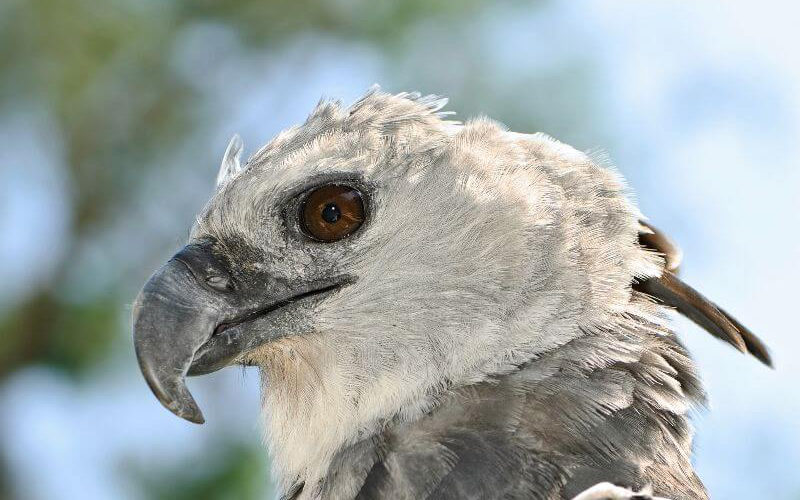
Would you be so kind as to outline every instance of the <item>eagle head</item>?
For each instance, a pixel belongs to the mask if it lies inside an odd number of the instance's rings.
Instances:
[[[350,107],[322,101],[302,125],[286,130],[240,165],[241,140],[234,136],[223,160],[215,192],[195,221],[188,243],[149,279],[134,304],[134,339],[140,367],[155,396],[172,412],[193,422],[203,423],[203,415],[186,387],[185,376],[208,373],[232,364],[258,365],[262,371],[269,441],[288,467],[325,453],[394,419],[412,418],[430,407],[443,388],[466,385],[506,371],[597,327],[624,310],[629,301],[632,278],[660,274],[660,258],[637,244],[638,216],[618,176],[586,155],[541,134],[514,134],[486,118],[459,125],[440,111],[446,100],[414,93],[390,95],[374,89]]]

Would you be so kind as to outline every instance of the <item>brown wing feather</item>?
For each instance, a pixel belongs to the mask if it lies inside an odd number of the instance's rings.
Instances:
[[[640,225],[639,240],[640,244],[646,248],[651,249],[663,255],[665,262],[665,268],[670,271],[677,274],[683,257],[683,252],[667,235],[656,228],[646,221],[639,221]]]
[[[766,365],[771,367],[773,366],[771,357],[768,349],[765,343],[747,328],[721,308],[717,309],[736,327],[744,342],[748,353],[749,353]]]
[[[726,312],[690,286],[679,279],[676,274],[682,255],[681,251],[667,236],[648,223],[642,222],[642,230],[639,236],[639,241],[642,246],[663,254],[665,258],[665,269],[660,277],[633,282],[634,289],[651,296],[685,316],[714,336],[728,343],[743,352],[749,353],[768,366],[772,367],[772,361],[766,346],[757,336]]]

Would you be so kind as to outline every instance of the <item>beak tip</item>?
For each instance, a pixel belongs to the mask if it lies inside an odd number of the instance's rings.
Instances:
[[[205,419],[202,413],[198,408],[194,408],[187,411],[181,411],[180,413],[176,413],[178,416],[192,423],[196,424],[201,425],[205,423]]]
[[[205,420],[202,412],[192,396],[186,388],[182,379],[177,391],[170,391],[169,395],[154,391],[161,404],[171,412],[177,416],[183,419],[196,424],[204,424]]]
[[[199,407],[187,391],[181,401],[177,399],[158,398],[162,405],[172,413],[181,418],[192,423],[199,424],[205,423],[205,419],[203,414]]]
[[[202,412],[186,386],[184,377],[158,377],[150,364],[146,362],[140,364],[141,369],[145,379],[152,392],[161,404],[165,408],[175,415],[192,423],[201,424],[206,423]]]

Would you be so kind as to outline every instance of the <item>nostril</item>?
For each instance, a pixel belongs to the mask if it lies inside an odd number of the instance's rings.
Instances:
[[[224,292],[230,291],[231,287],[229,279],[225,277],[216,275],[213,275],[206,277],[205,281],[207,285],[214,289],[219,291]]]
[[[213,291],[222,293],[231,292],[235,289],[235,282],[207,244],[189,244],[173,256],[173,260],[177,261],[184,265],[199,283],[203,285],[204,287]]]

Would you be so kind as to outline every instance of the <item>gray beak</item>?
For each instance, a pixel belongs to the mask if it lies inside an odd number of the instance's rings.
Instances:
[[[133,310],[134,345],[140,368],[150,388],[164,406],[178,416],[195,423],[203,423],[205,418],[186,386],[185,379],[197,350],[210,339],[218,322],[218,314],[199,288],[194,275],[182,261],[173,258],[150,278],[137,298]]]
[[[194,423],[204,423],[203,415],[186,386],[185,377],[191,372],[208,373],[224,367],[239,354],[238,346],[231,345],[232,349],[215,349],[205,355],[200,363],[195,362],[199,349],[213,337],[216,329],[225,319],[235,315],[240,308],[234,306],[235,300],[229,273],[213,255],[207,244],[189,244],[151,276],[136,299],[133,309],[133,333],[135,349],[141,371],[150,388],[161,403],[174,414]]]
[[[186,386],[186,376],[208,374],[241,360],[243,354],[277,338],[308,331],[308,312],[316,304],[348,282],[347,277],[323,278],[308,282],[277,280],[267,274],[240,277],[235,283],[228,270],[214,255],[209,244],[201,242],[187,245],[149,278],[133,305],[133,338],[140,369],[149,386],[162,405],[178,416],[195,423],[204,423],[204,416]]]

